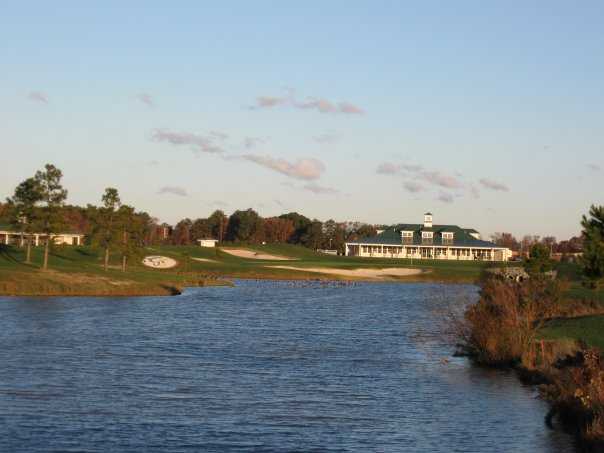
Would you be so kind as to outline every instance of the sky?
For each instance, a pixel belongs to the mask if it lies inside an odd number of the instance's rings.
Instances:
[[[0,199],[12,195],[15,186],[49,162],[61,168],[71,204],[98,204],[105,187],[117,187],[123,201],[169,223],[206,216],[218,208],[228,213],[252,207],[265,217],[295,210],[312,218],[361,221],[375,224],[420,223],[426,210],[434,213],[434,222],[476,228],[485,236],[501,231],[567,238],[580,232],[580,218],[592,204],[604,204],[604,3],[600,1],[341,1],[177,1],[32,2],[24,1],[4,3],[0,20]]]

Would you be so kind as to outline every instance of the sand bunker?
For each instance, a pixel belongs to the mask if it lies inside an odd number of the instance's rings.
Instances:
[[[289,266],[266,266],[268,267],[293,270],[298,271],[335,275],[365,279],[374,279],[381,280],[388,279],[388,277],[401,277],[415,275],[422,273],[422,270],[418,269],[400,268],[385,268],[381,269],[373,268],[347,269],[325,268],[308,268]]]
[[[220,249],[223,251],[230,254],[238,257],[250,259],[267,260],[287,260],[289,261],[297,259],[288,257],[268,254],[251,250],[245,249]]]
[[[146,256],[142,261],[143,265],[153,268],[158,269],[167,269],[175,267],[178,264],[177,261],[171,258],[163,256]]]
[[[204,258],[191,257],[191,259],[196,261],[203,262],[208,262],[213,263],[217,262],[216,260]]]

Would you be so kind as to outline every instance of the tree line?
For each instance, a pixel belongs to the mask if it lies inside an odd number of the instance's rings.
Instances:
[[[535,244],[540,244],[546,247],[551,253],[568,254],[580,253],[583,248],[583,236],[574,236],[567,240],[557,241],[556,237],[550,236],[541,237],[537,235],[525,235],[519,241],[515,236],[510,233],[504,232],[497,232],[490,236],[491,241],[497,245],[508,248],[513,251],[519,252],[528,253]]]
[[[168,240],[173,245],[189,245],[196,244],[197,240],[207,238],[217,239],[221,242],[255,244],[270,243],[286,243],[304,246],[314,250],[321,249],[329,249],[343,253],[345,242],[376,234],[375,226],[359,223],[337,222],[332,219],[322,222],[316,219],[311,219],[296,212],[292,212],[265,218],[261,216],[252,208],[245,210],[237,210],[227,217],[222,210],[217,210],[207,218],[200,218],[193,220],[186,218],[176,224]]]
[[[139,254],[145,246],[165,244],[182,245],[195,245],[198,239],[211,238],[224,242],[258,244],[265,243],[287,243],[300,245],[313,249],[333,249],[342,254],[345,242],[376,234],[375,226],[354,222],[319,221],[295,212],[264,218],[252,209],[238,210],[227,216],[222,210],[217,210],[208,217],[193,220],[186,218],[180,221],[172,228],[148,214],[122,202],[117,188],[109,187],[99,196],[100,205],[75,206],[66,204],[68,192],[62,185],[63,172],[50,163],[17,185],[12,196],[0,205],[0,223],[9,223],[15,231],[19,233],[26,249],[25,262],[32,265],[32,246],[34,242],[34,234],[44,234],[44,250],[41,269],[48,269],[50,251],[55,245],[52,239],[54,235],[67,232],[77,232],[85,235],[85,244],[103,249],[103,266],[107,271],[112,257],[118,254],[121,268],[125,271],[128,263]]]

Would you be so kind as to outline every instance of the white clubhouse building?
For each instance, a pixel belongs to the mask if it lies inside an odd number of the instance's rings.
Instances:
[[[37,246],[45,244],[48,238],[48,235],[44,233],[24,233],[6,230],[0,230],[0,244],[24,246],[28,238],[30,236],[32,245]],[[52,242],[56,245],[83,245],[84,235],[75,233],[59,233],[50,235]]]
[[[456,260],[472,261],[476,260],[485,261],[508,261],[512,255],[511,250],[481,239],[480,235],[475,229],[467,229],[452,225],[433,225],[433,217],[431,213],[425,213],[423,224],[400,224],[384,230],[378,230],[378,235],[345,243],[345,256],[392,258],[402,258]]]

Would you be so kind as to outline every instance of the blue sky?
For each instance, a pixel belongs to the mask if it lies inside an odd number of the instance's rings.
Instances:
[[[5,4],[0,19],[0,150],[0,196],[10,196],[15,185],[49,161],[63,169],[72,204],[98,203],[105,186],[118,187],[123,200],[167,222],[204,216],[219,208],[227,212],[251,206],[266,216],[294,210],[319,219],[357,220],[375,223],[418,222],[427,209],[435,213],[435,222],[474,227],[486,235],[496,231],[566,237],[579,233],[579,219],[592,203],[604,204],[604,139],[603,134],[604,6],[603,2],[467,2],[334,1],[326,2],[103,2],[96,7],[84,2],[21,2]]]

